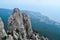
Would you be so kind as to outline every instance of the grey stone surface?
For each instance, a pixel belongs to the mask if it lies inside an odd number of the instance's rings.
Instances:
[[[2,40],[3,37],[7,36],[6,32],[4,28],[4,24],[0,16],[0,40]]]
[[[7,40],[14,40],[13,37],[14,36],[8,35],[6,39]]]
[[[25,39],[26,35],[26,32],[23,24],[22,15],[20,14],[20,10],[17,8],[16,7],[13,11],[13,14],[9,17],[8,22],[8,28],[9,32],[12,32],[16,30],[17,28],[19,31],[20,38]]]
[[[48,40],[47,36],[46,38],[43,36],[39,36],[39,33],[34,33],[33,29],[32,28],[32,27],[29,16],[25,13],[21,14],[20,10],[18,8],[14,8],[12,14],[9,16],[8,21],[8,28],[7,33],[8,33],[7,35],[4,28],[4,24],[1,19],[0,17],[0,39],[1,40],[2,40],[1,36],[2,37],[6,36],[6,40],[15,40],[13,39],[19,40],[17,39],[24,40]]]
[[[26,32],[29,38],[30,37],[33,35],[33,32],[30,20],[29,16],[25,13],[22,14],[23,18],[23,21]]]

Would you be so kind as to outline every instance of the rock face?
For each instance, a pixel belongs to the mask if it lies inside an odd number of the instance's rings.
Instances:
[[[32,27],[29,16],[25,13],[23,13],[21,14],[19,9],[18,8],[14,8],[13,13],[9,16],[8,21],[8,28],[7,33],[5,32],[4,25],[0,17],[0,40],[2,40],[2,38],[5,40],[48,40],[47,36],[46,38],[43,36],[39,36],[39,34],[34,32],[33,33]]]
[[[17,8],[16,7],[13,11],[13,14],[9,17],[8,22],[8,28],[9,32],[12,32],[18,30],[20,32],[18,32],[20,36],[18,36],[22,39],[26,39],[26,33],[23,23],[22,15],[20,14],[20,10]]]
[[[4,24],[0,16],[0,40],[2,40],[3,37],[7,36],[7,35],[4,28]]]
[[[8,35],[6,39],[7,40],[14,40],[12,36],[10,35]]]
[[[8,32],[11,33],[12,33],[13,38],[16,38],[14,39],[19,40],[18,38],[20,38],[20,40],[36,40],[41,40],[41,39],[38,34],[34,34],[32,28],[29,16],[25,13],[23,13],[21,14],[19,9],[17,8],[16,7],[13,11],[12,15],[9,16],[8,23]],[[44,40],[47,38],[43,39]]]
[[[31,25],[30,20],[27,14],[25,13],[22,14],[23,18],[23,22],[26,32],[28,37],[31,38],[32,34],[33,36],[33,31]]]

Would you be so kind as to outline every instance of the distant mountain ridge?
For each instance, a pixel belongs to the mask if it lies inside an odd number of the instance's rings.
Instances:
[[[42,22],[48,23],[49,25],[49,23],[52,24],[59,25],[60,27],[60,23],[57,22],[48,18],[48,17],[43,15],[39,12],[28,11],[26,10],[21,10],[21,12],[25,12],[30,14],[28,15],[31,16],[31,15],[36,18],[40,20]],[[7,15],[3,13],[5,12],[4,11],[8,13],[9,14],[11,14],[12,10],[8,9],[0,8],[0,12],[2,12],[2,14]],[[35,15],[34,16],[34,14],[35,14]],[[42,19],[43,19],[43,20],[42,21]]]
[[[39,12],[35,12],[31,11],[21,10],[21,12],[25,12],[30,16],[31,22],[33,27],[32,28],[38,32],[39,32],[45,36],[47,36],[47,37],[51,39],[49,40],[60,40],[60,23],[56,22],[55,21],[50,19],[46,16],[44,16],[40,13]],[[6,22],[8,21],[5,21],[9,18],[8,17],[12,11],[13,10],[8,9],[4,9],[0,8],[0,16],[4,19],[6,20],[4,20],[5,26],[7,26]]]
[[[39,12],[27,11],[28,10],[23,10],[20,12],[27,12],[29,15],[30,17],[31,15],[37,19],[41,20],[40,21],[40,22],[44,22],[48,24],[52,24],[59,25],[60,27],[60,23],[57,22],[48,18],[48,17],[43,15]],[[35,15],[34,16],[34,14],[35,14]]]

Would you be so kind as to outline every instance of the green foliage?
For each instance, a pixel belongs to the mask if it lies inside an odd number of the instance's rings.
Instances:
[[[14,40],[17,40],[15,37]]]
[[[1,40],[6,40],[6,36],[5,36],[1,38],[3,39]]]
[[[7,34],[10,35],[8,34],[12,34],[8,32]]]
[[[13,37],[13,32],[9,33],[11,32],[6,33],[9,35],[12,35]]]
[[[19,31],[20,30],[16,29],[16,32],[19,33]]]
[[[21,40],[19,37],[18,40]]]

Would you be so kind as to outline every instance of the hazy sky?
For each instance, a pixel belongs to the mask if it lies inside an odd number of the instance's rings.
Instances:
[[[16,7],[20,8],[22,10],[27,10],[39,12],[44,15],[48,16],[50,19],[60,22],[60,0],[0,0],[0,8],[3,8],[12,9]]]

